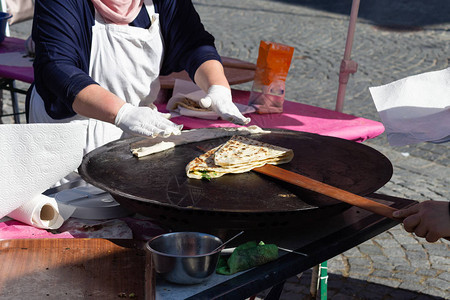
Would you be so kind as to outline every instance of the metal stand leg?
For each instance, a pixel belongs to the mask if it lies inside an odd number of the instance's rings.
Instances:
[[[317,265],[312,268],[311,280],[310,287],[310,295],[311,299],[315,299],[317,294],[318,289],[318,285],[319,281],[318,282],[319,274],[319,265]]]
[[[4,90],[0,89],[0,124],[3,124],[2,118],[1,118],[3,115],[3,91]]]
[[[320,287],[320,299],[322,300],[326,300],[327,298],[327,281],[328,277],[327,270],[327,260],[319,265],[313,267],[312,271],[312,275],[310,289],[310,295],[311,299],[315,299],[317,297],[317,293]]]
[[[10,83],[11,87],[11,95],[13,110],[14,117],[14,121],[17,125],[18,124],[20,123],[20,119],[18,101],[16,93],[14,90],[16,89],[15,82],[13,79]]]
[[[14,79],[6,78],[0,78],[0,89],[3,90],[9,90],[11,94],[11,97],[13,113],[11,114],[4,114],[0,109],[0,116],[10,116],[12,115],[16,124],[20,124],[20,114],[25,114],[25,112],[20,112],[17,94],[18,93],[26,95],[27,91],[16,88],[15,81]]]

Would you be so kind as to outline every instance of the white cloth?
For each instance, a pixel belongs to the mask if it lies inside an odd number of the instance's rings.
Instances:
[[[180,106],[176,103],[182,102],[185,98],[199,103],[201,99],[205,98],[208,95],[194,83],[191,81],[176,79],[174,85],[172,96],[168,101],[166,108],[170,112],[173,117],[180,115],[197,118],[215,120],[220,118],[219,114],[212,110],[212,108],[200,110],[195,110]],[[247,114],[255,112],[255,108],[253,107],[238,103],[234,103],[239,110],[243,114]]]
[[[154,13],[154,8],[151,0],[146,0],[145,3],[152,24],[150,28],[146,29],[132,26],[126,26],[111,24],[106,24],[102,21],[100,16],[96,13],[96,23],[93,29],[93,37],[89,72],[92,78],[104,87],[125,101],[136,106],[151,106],[153,102],[157,97],[160,86],[158,76],[162,65],[163,53],[163,43],[159,23],[159,15]]]
[[[450,68],[442,70],[424,73],[412,76],[381,86],[369,88],[372,97],[386,130],[388,141],[392,146],[400,146],[425,142],[443,143],[450,140]]]
[[[108,24],[104,21],[100,14],[96,12],[95,17],[95,24],[92,30],[92,41],[89,71],[90,76],[103,87],[107,89],[128,103],[138,106],[147,106],[156,109],[152,102],[156,100],[160,87],[158,77],[163,58],[163,42],[159,24],[159,15],[155,13],[153,2],[149,0],[144,0],[152,24],[149,29],[140,28],[126,25]],[[56,120],[47,115],[43,101],[34,88],[31,98],[30,122],[37,123],[80,122],[86,124],[87,129],[84,153],[88,153],[94,149],[123,136],[123,131],[112,124],[93,119],[88,119],[80,115],[60,120]]]

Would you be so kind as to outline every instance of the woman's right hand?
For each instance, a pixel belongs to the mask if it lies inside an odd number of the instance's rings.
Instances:
[[[117,126],[125,132],[134,135],[155,137],[160,136],[167,137],[171,135],[180,135],[181,133],[182,125],[178,125],[168,120],[165,115],[149,107],[138,107],[128,103],[125,103],[118,112],[115,119],[115,125]]]
[[[392,215],[396,218],[404,218],[403,222],[404,228],[407,232],[414,232],[417,236],[425,238],[429,242],[436,242],[438,239],[443,237],[449,240],[450,236],[450,203],[447,201],[438,201],[429,200],[422,202],[405,209],[395,211]]]

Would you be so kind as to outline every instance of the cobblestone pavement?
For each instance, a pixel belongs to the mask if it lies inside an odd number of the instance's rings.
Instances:
[[[221,55],[256,62],[260,40],[283,43],[295,47],[294,57],[287,80],[286,97],[291,100],[334,110],[338,84],[339,67],[344,51],[351,5],[351,1],[313,0],[193,0],[206,28],[216,37],[216,44]],[[450,52],[450,2],[446,0],[379,0],[361,2],[351,58],[359,64],[358,72],[351,76],[347,87],[344,113],[380,121],[367,87],[381,85],[415,74],[449,68]],[[407,232],[400,225],[364,243],[329,260],[328,295],[330,299],[450,299],[450,242],[442,240],[432,244]],[[390,182],[377,192],[421,201],[429,199],[449,201],[450,197],[449,143],[439,145],[427,143],[403,147],[390,147],[384,134],[364,143],[387,155],[394,167],[394,174]],[[289,279],[280,299],[308,299],[311,271]],[[30,21],[11,26],[12,35],[24,38],[30,33]],[[236,86],[243,89],[250,89],[251,83]],[[5,110],[11,109],[4,103]]]

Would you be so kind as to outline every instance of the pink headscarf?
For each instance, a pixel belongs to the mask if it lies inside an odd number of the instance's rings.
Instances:
[[[139,13],[142,6],[143,0],[91,0],[93,4],[96,9],[106,21],[112,23],[122,25],[128,24],[134,20]]]

